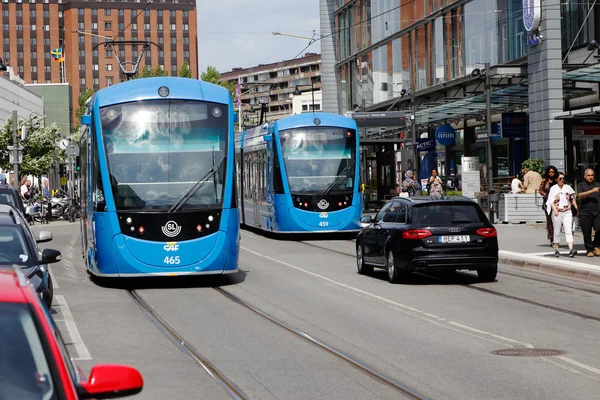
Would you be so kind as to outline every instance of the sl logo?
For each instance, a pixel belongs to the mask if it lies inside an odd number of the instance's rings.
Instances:
[[[326,199],[321,199],[317,204],[318,208],[322,210],[326,210],[329,206],[329,204]]]
[[[179,250],[179,245],[174,242],[166,242],[165,247],[164,245],[164,250],[168,252],[172,251],[175,252]]]
[[[173,237],[178,236],[182,229],[182,227],[178,225],[175,221],[170,221],[165,224],[165,225],[161,227],[161,229],[164,235],[168,237]]]

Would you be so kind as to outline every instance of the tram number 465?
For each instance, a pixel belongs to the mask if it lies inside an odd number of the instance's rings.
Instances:
[[[323,227],[327,227],[329,224],[329,222],[327,221],[320,221],[319,224],[319,226]]]
[[[180,256],[168,256],[163,260],[165,264],[173,265],[177,265],[180,264]]]

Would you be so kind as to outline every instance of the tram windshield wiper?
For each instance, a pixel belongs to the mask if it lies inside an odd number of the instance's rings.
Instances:
[[[329,186],[323,191],[323,195],[327,195],[335,186],[337,186],[342,180],[350,178],[349,177],[345,175],[350,169],[350,165],[347,165],[339,174]]]
[[[209,178],[214,177],[218,170],[216,166],[215,159],[215,152],[213,147],[212,156],[212,162],[213,164],[210,170],[187,191],[181,196],[169,210],[168,212],[171,213],[178,211],[191,197],[207,183]]]

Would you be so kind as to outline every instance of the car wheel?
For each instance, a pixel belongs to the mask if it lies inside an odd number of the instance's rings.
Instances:
[[[362,275],[367,275],[372,273],[373,271],[373,267],[365,264],[364,259],[364,247],[361,242],[357,242],[356,249],[356,250],[357,272]]]
[[[486,268],[482,268],[477,270],[478,277],[480,281],[485,282],[492,282],[496,280],[498,269],[497,265],[494,265],[494,266]]]
[[[389,250],[386,257],[386,265],[388,272],[388,281],[391,283],[398,283],[405,278],[407,274],[406,272],[402,272],[398,270],[397,265],[393,251]]]

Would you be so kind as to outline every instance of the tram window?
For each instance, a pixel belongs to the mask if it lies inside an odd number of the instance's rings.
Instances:
[[[104,194],[103,185],[100,168],[99,161],[98,143],[94,137],[93,144],[93,161],[94,165],[93,174],[93,203],[94,211],[98,212],[102,212],[106,211],[106,203]],[[94,130],[92,130],[92,137],[96,136]],[[93,121],[92,124],[93,127]]]
[[[282,176],[280,167],[277,146],[273,146],[273,194],[284,194]]]

